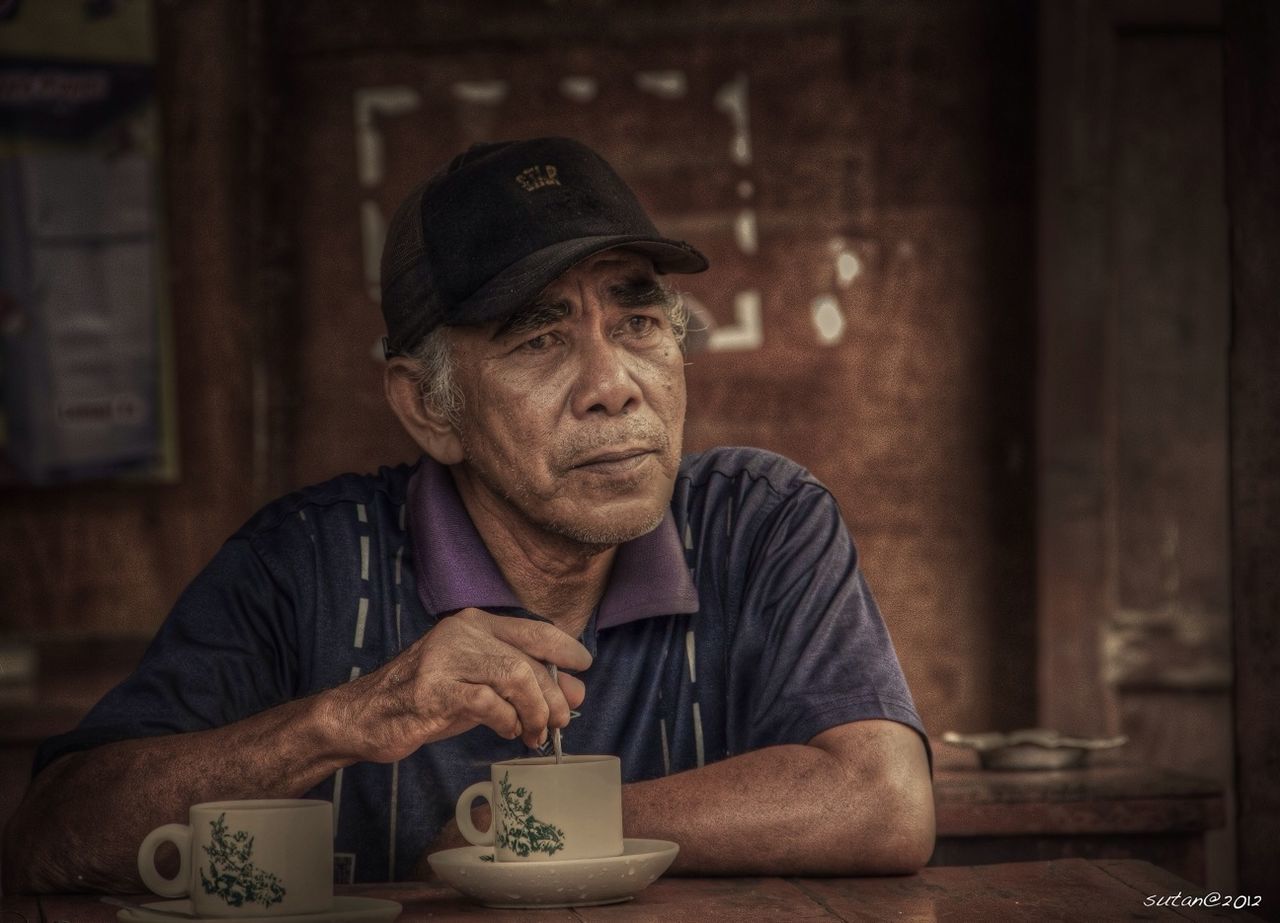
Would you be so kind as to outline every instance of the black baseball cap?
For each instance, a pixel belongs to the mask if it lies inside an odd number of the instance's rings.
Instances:
[[[697,273],[709,267],[705,256],[689,244],[661,236],[628,186],[601,156],[574,139],[552,137],[474,145],[408,194],[389,223],[381,264],[382,309],[388,332],[385,348],[388,356],[407,353],[439,325],[479,324],[504,318],[529,303],[561,274],[591,254],[622,246],[648,254],[659,273]]]

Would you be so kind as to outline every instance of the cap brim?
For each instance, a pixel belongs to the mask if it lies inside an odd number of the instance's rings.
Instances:
[[[479,324],[505,318],[533,301],[544,288],[577,263],[597,253],[616,248],[632,250],[649,255],[659,273],[698,273],[708,268],[709,262],[697,249],[683,242],[662,238],[614,235],[580,238],[561,242],[540,250],[509,266],[459,305],[445,321],[447,325]]]

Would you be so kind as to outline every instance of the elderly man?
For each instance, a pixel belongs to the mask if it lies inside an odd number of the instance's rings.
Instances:
[[[424,873],[431,849],[457,843],[453,803],[494,762],[545,748],[549,729],[561,728],[567,750],[620,755],[624,774],[624,827],[628,836],[672,839],[681,845],[677,871],[717,874],[905,873],[925,863],[933,846],[933,819],[927,745],[897,660],[832,497],[810,474],[786,459],[757,450],[725,449],[682,458],[684,310],[662,275],[703,271],[707,260],[690,245],[661,237],[621,178],[581,143],[554,138],[474,146],[413,192],[391,220],[383,263],[383,310],[388,328],[386,398],[425,456],[416,464],[312,486],[268,506],[230,539],[179,600],[135,673],[104,698],[77,729],[43,745],[30,791],[5,835],[8,884],[25,889],[136,888],[136,847],[153,826],[182,819],[190,803],[236,798],[314,795],[334,801],[336,870],[341,880],[388,880]]]

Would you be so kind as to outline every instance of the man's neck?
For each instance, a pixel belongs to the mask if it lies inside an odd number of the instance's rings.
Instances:
[[[455,467],[452,472],[459,495],[474,526],[516,596],[527,610],[549,620],[574,638],[581,635],[604,592],[617,547],[584,544],[539,528],[516,515],[510,505]]]

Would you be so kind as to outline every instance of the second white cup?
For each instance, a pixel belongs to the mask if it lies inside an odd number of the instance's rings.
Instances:
[[[163,897],[177,898],[189,895],[196,915],[209,918],[248,916],[257,917],[314,913],[330,910],[333,897],[332,804],[323,800],[279,799],[230,801],[197,804],[189,808],[189,824],[167,824],[154,830],[143,840],[138,853],[138,870],[146,886]],[[180,868],[174,879],[164,878],[155,867],[155,852],[162,842],[174,843],[180,855]]]

